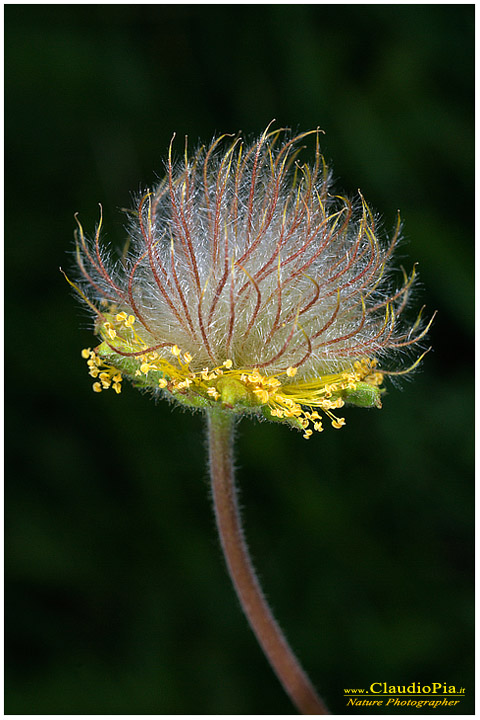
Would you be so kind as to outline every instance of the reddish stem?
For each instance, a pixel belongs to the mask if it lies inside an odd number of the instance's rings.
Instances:
[[[208,432],[210,471],[216,519],[222,546],[229,572],[242,607],[255,634],[266,656],[288,695],[301,714],[329,714],[328,710],[317,694],[289,646],[266,601],[253,568],[243,534],[234,481],[233,460],[233,416],[224,410],[210,410],[208,414]]]

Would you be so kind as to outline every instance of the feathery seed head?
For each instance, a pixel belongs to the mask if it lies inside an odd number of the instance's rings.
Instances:
[[[258,141],[246,147],[238,137],[222,136],[190,158],[186,147],[183,161],[173,164],[171,142],[165,178],[154,191],[143,194],[132,217],[129,246],[121,262],[114,262],[100,242],[101,218],[94,239],[88,242],[77,219],[77,261],[80,272],[79,286],[72,283],[96,315],[95,330],[102,343],[95,349],[83,350],[97,393],[111,386],[119,394],[124,376],[137,386],[158,390],[191,407],[205,408],[217,405],[237,413],[255,413],[302,428],[305,438],[322,429],[320,410],[330,418],[335,428],[345,423],[332,412],[348,402],[364,407],[379,406],[384,374],[404,374],[417,365],[423,355],[406,370],[382,371],[382,363],[397,350],[418,344],[431,325],[422,326],[421,313],[412,327],[404,324],[401,317],[415,276],[415,270],[395,288],[390,264],[400,231],[400,218],[389,243],[379,239],[376,220],[360,193],[357,202],[329,193],[330,175],[319,149],[319,130],[289,138],[283,131],[266,129]],[[310,134],[317,139],[312,165],[299,163],[300,142]]]

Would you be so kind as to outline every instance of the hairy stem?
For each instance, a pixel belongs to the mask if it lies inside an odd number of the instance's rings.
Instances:
[[[210,469],[216,520],[224,554],[232,581],[245,614],[264,652],[281,683],[300,713],[305,714],[329,714],[328,710],[317,694],[289,646],[266,601],[255,573],[244,538],[234,483],[233,456],[233,416],[223,410],[209,410],[208,415],[208,434]]]

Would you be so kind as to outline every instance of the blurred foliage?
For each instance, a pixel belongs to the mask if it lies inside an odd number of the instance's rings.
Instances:
[[[92,230],[103,203],[107,241],[122,244],[128,195],[158,178],[171,134],[209,141],[217,131],[257,134],[275,117],[279,125],[305,130],[319,125],[327,132],[322,145],[328,161],[333,160],[338,189],[354,195],[358,186],[391,228],[399,207],[406,226],[400,261],[408,268],[418,259],[423,286],[415,302],[440,311],[430,336],[433,347],[413,381],[389,392],[381,412],[351,408],[343,431],[328,430],[309,441],[281,426],[241,422],[238,432],[238,469],[248,539],[267,594],[295,649],[334,713],[345,713],[343,689],[385,681],[392,684],[446,682],[466,687],[467,697],[455,712],[473,712],[472,590],[473,80],[473,5],[6,5],[6,24],[6,470],[6,712],[10,714],[288,714],[293,711],[242,617],[221,560],[210,508],[202,419],[147,399],[131,389],[94,396],[80,349],[93,343],[87,314],[77,306],[57,268],[69,266],[74,212],[80,210],[83,226]]]

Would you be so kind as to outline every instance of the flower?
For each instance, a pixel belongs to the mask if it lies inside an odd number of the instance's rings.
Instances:
[[[129,226],[129,246],[121,261],[115,262],[100,241],[102,217],[92,241],[87,241],[78,218],[77,245],[79,284],[72,283],[95,314],[95,331],[102,341],[97,348],[83,350],[96,393],[111,387],[119,394],[124,376],[139,387],[151,389],[192,407],[205,408],[218,406],[235,413],[254,413],[301,428],[306,438],[322,428],[322,415],[327,415],[337,429],[346,421],[333,413],[347,403],[380,408],[383,376],[407,373],[420,362],[422,355],[406,370],[383,370],[384,360],[421,341],[431,324],[423,325],[420,313],[411,327],[401,320],[415,276],[415,269],[395,286],[391,259],[401,231],[400,217],[389,243],[379,237],[378,222],[360,193],[355,201],[330,193],[331,176],[319,149],[319,130],[293,137],[268,127],[257,142],[245,146],[240,138],[224,135],[189,158],[186,142],[184,161],[173,163],[171,142],[166,175],[156,189],[141,196]],[[311,134],[316,140],[313,164],[299,163],[300,142]]]

